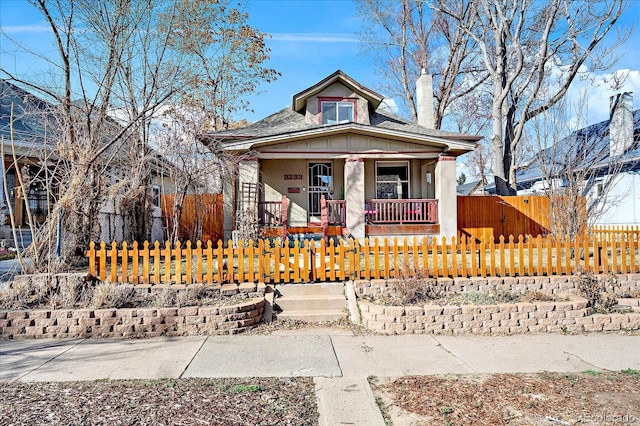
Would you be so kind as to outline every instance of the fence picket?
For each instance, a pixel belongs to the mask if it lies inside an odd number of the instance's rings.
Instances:
[[[134,285],[139,283],[139,270],[138,272],[139,265],[139,261],[138,254],[139,256],[138,242],[134,241],[132,245],[131,253],[132,275],[132,280]]]
[[[159,284],[161,283],[160,276],[160,263],[161,253],[159,240],[154,243],[153,257],[154,263],[154,284]]]
[[[461,264],[461,276],[464,277],[468,277],[467,260],[467,245],[466,236],[462,235],[460,241]]]
[[[192,278],[192,272],[193,264],[192,266],[193,255],[192,250],[191,241],[187,241],[185,249],[183,251],[184,257],[186,258],[184,275],[183,273],[185,283],[188,285],[193,283]]]

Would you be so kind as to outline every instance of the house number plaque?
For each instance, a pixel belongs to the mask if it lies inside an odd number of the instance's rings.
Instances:
[[[301,180],[303,179],[302,174],[284,174],[284,180]]]

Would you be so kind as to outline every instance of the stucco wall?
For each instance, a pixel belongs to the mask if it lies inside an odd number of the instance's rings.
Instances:
[[[302,159],[298,160],[261,160],[261,182],[263,186],[265,201],[281,201],[284,194],[289,200],[289,226],[306,226],[307,222],[307,213],[308,195],[306,190],[308,181],[308,170],[307,161]],[[289,193],[287,188],[300,188],[300,193]],[[302,176],[302,179],[291,179],[298,176]]]

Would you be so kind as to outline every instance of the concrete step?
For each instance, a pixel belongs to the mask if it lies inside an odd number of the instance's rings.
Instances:
[[[287,319],[308,322],[322,322],[339,320],[347,317],[346,311],[341,311],[329,310],[325,311],[317,310],[312,311],[285,311],[278,313],[278,319]]]
[[[341,295],[310,295],[288,296],[277,298],[274,302],[284,311],[292,310],[297,311],[331,310],[344,310],[347,306],[345,295],[339,294]]]
[[[324,283],[322,284],[288,284],[275,286],[275,290],[284,297],[291,296],[312,295],[316,296],[323,295],[344,295],[344,285],[341,283]]]

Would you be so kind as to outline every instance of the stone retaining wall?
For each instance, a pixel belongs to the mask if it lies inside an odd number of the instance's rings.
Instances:
[[[601,331],[640,330],[640,299],[623,299],[621,304],[632,307],[635,312],[627,314],[593,314],[592,308],[588,307],[586,298],[572,296],[570,301],[522,303],[489,305],[469,305],[457,306],[453,305],[395,306],[381,306],[362,299],[359,303],[363,323],[367,329],[383,334],[511,334],[546,332],[562,332],[567,333]]]
[[[439,278],[434,280],[439,290],[445,293],[457,293],[467,291],[490,292],[497,288],[518,293],[523,293],[529,291],[539,291],[549,294],[579,294],[577,276],[542,276],[540,277],[508,277],[500,278],[496,277],[482,278]],[[354,286],[357,296],[375,297],[387,291],[389,287],[393,285],[394,280],[372,279],[370,280],[354,280]],[[618,293],[623,294],[631,293],[640,289],[640,274],[621,274],[616,276],[618,280]],[[608,277],[604,275],[598,277],[604,280]]]
[[[56,338],[79,337],[145,337],[229,334],[236,334],[261,321],[265,303],[264,298],[254,298],[247,302],[229,306],[214,307],[210,306],[171,308],[90,309],[34,310],[0,311],[0,337],[5,339],[18,338]]]

